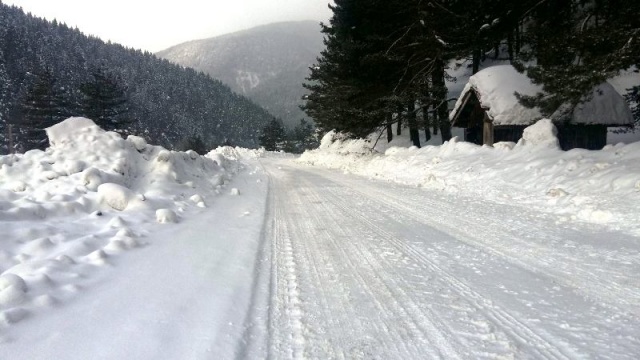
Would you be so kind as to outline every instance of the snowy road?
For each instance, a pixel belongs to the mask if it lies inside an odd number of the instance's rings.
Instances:
[[[588,358],[633,359],[640,354],[640,259],[637,238],[593,227],[558,225],[552,215],[535,212],[522,207],[498,205],[471,198],[375,181],[297,164],[289,160],[263,159],[270,181],[262,260],[263,278],[255,283],[252,321],[240,356],[253,357],[265,352],[273,359],[414,359],[543,358],[547,359]]]

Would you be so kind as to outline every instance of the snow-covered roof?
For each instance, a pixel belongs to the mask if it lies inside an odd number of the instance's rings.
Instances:
[[[450,120],[454,120],[466,103],[472,90],[478,98],[481,106],[485,110],[495,125],[529,125],[543,118],[538,108],[528,108],[522,105],[516,97],[515,93],[532,96],[542,91],[542,87],[534,84],[526,75],[518,72],[510,65],[500,65],[484,69],[470,77],[457,102],[450,114]],[[574,110],[572,123],[582,124],[626,125],[631,124],[633,120],[631,112],[625,101],[609,83],[603,83],[595,88],[591,97],[587,102],[578,105]]]
[[[573,112],[572,123],[581,124],[625,125],[631,125],[633,122],[633,116],[629,107],[624,99],[615,89],[610,83],[606,82],[601,84],[594,89],[590,100],[577,105]]]

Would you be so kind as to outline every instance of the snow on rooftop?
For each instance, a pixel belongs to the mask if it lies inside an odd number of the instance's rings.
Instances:
[[[463,90],[454,108],[450,114],[450,121],[454,118],[464,104],[465,97],[472,89],[478,97],[481,105],[485,109],[495,125],[529,125],[544,117],[537,108],[528,108],[522,105],[515,96],[516,92],[522,95],[532,96],[542,91],[542,87],[534,84],[525,74],[519,72],[510,65],[500,65],[484,69],[469,78],[469,81]],[[595,88],[588,101],[578,105],[574,110],[572,123],[582,124],[628,125],[633,121],[631,112],[625,101],[609,83],[604,83]]]
[[[596,87],[592,93],[590,100],[577,105],[573,112],[573,118],[572,122],[578,124],[593,124],[616,125],[631,125],[633,122],[633,116],[629,107],[624,99],[610,83],[606,82]]]
[[[527,76],[518,72],[510,65],[500,65],[484,69],[472,76],[460,95],[453,110],[450,115],[451,120],[457,111],[461,110],[462,102],[469,91],[474,90],[478,96],[481,105],[484,109],[488,109],[488,114],[496,125],[528,125],[543,117],[537,108],[530,109],[521,105],[515,96],[515,92],[525,95],[534,95],[542,90],[539,86],[533,84]]]

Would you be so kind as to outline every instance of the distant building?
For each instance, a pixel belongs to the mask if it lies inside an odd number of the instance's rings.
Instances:
[[[470,78],[450,115],[452,126],[465,129],[464,140],[472,143],[493,145],[494,142],[507,141],[517,142],[522,136],[524,128],[543,118],[538,108],[527,108],[520,104],[514,93],[530,96],[542,91],[541,87],[532,83],[526,75],[518,72],[510,65],[502,65],[484,69]],[[633,119],[632,114],[624,99],[611,85],[605,82],[595,88],[590,99],[574,108],[570,121],[555,124],[558,130],[558,139],[563,150],[568,150],[576,147],[597,150],[606,145],[607,127],[631,126]]]

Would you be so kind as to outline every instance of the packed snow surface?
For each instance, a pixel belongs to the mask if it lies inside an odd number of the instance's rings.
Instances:
[[[441,146],[406,148],[349,140],[333,132],[323,139],[321,147],[296,159],[287,154],[223,147],[202,156],[194,152],[175,152],[148,144],[141,138],[105,132],[86,119],[73,118],[49,129],[50,149],[0,157],[0,359],[411,359],[586,358],[635,359],[640,351],[640,224],[640,165],[638,144],[609,146],[601,151],[558,151],[553,124],[544,120],[527,129],[521,143],[499,143],[493,148],[451,141]]]
[[[523,139],[518,143],[500,142],[491,147],[459,141],[456,137],[440,146],[401,147],[378,144],[382,152],[376,151],[369,140],[348,140],[333,132],[328,133],[322,140],[319,149],[304,153],[298,160],[302,163],[326,167],[377,179],[444,191],[453,194],[463,193],[506,204],[516,203],[534,207],[541,211],[556,214],[558,223],[578,221],[605,224],[640,236],[640,227],[635,220],[640,216],[638,201],[640,194],[640,143],[608,145],[600,151],[574,149],[566,152],[558,149],[555,126],[548,120],[542,120],[525,129]]]
[[[543,92],[541,86],[533,84],[526,74],[520,73],[510,65],[497,65],[482,70],[470,77],[450,115],[451,120],[460,109],[467,94],[473,90],[478,97],[481,105],[486,110],[495,125],[530,125],[543,117],[538,108],[528,108],[520,104],[515,94],[530,96]],[[571,123],[578,124],[631,125],[634,120],[628,105],[612,85],[606,82],[596,87],[583,103],[579,104],[573,111]]]

